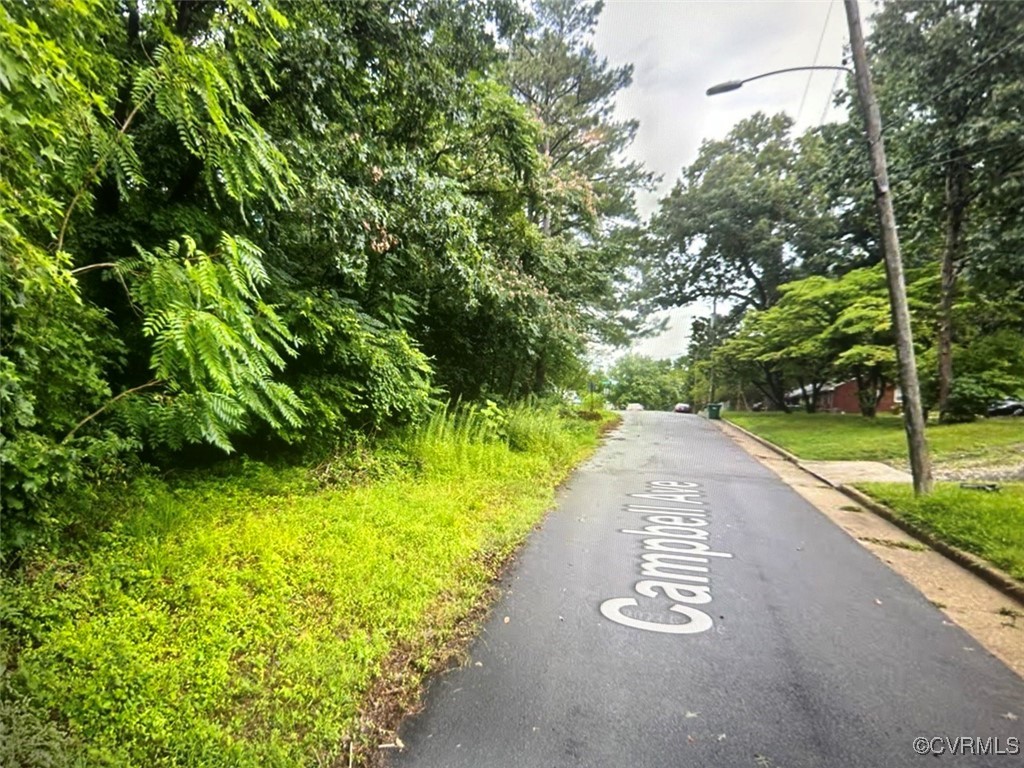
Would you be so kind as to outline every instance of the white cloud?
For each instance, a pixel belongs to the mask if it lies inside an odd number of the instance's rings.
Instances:
[[[737,91],[707,98],[705,90],[718,82],[749,77],[772,70],[813,64],[820,39],[817,65],[841,65],[848,36],[843,0],[606,0],[595,38],[595,48],[613,65],[634,64],[633,86],[617,94],[616,114],[619,119],[637,119],[640,123],[637,138],[627,155],[663,177],[657,192],[639,197],[640,212],[647,216],[656,209],[658,199],[668,193],[683,168],[695,159],[702,139],[723,138],[736,123],[760,110],[769,114],[784,111],[797,119],[797,132],[819,124],[824,112],[826,121],[845,117],[830,104],[835,73],[826,71],[784,74],[750,83]],[[656,357],[670,357],[683,353],[692,316],[709,314],[707,306],[673,310],[670,331],[662,338],[640,340],[633,350]]]

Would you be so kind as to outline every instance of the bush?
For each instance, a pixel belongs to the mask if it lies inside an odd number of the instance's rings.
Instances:
[[[80,745],[74,745],[65,731],[49,720],[45,712],[39,710],[28,697],[13,690],[7,672],[0,672],[0,765],[21,768],[71,768],[85,765],[85,761],[80,759]]]
[[[961,375],[954,380],[947,403],[946,411],[942,415],[942,420],[947,423],[959,423],[973,421],[977,415],[985,413],[989,404],[999,399],[1005,395],[1003,391],[989,382],[984,375]]]

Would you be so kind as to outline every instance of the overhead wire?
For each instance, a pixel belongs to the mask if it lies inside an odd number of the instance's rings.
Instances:
[[[940,158],[943,153],[937,153],[931,157],[903,168],[897,166],[890,179],[890,184],[893,185],[905,183],[911,180],[911,174],[922,169],[941,166],[967,159],[972,159],[976,160],[985,156],[1000,153],[1004,150],[1014,148],[1020,149],[1020,143],[1016,141],[991,146],[978,148],[972,151],[965,152],[954,158]]]
[[[921,99],[922,103],[933,101],[957,86],[986,65],[1024,41],[1024,33],[1022,33],[970,69],[947,84],[941,89],[926,99]],[[910,112],[900,116],[895,116],[884,121],[882,129],[883,134],[905,122],[913,116]],[[819,125],[823,124],[831,99],[842,72],[837,72],[820,120]],[[810,83],[811,73],[808,78],[797,119],[802,111]],[[825,30],[823,28],[814,61],[816,65]],[[830,13],[834,0],[831,0],[829,8]],[[826,19],[826,26],[828,19],[828,13]]]
[[[935,100],[1002,55],[1024,41],[1024,32],[980,62],[933,94],[921,100],[922,103],[927,103]],[[945,153],[944,149],[924,161],[904,169],[897,168],[891,183],[899,184],[908,181],[908,173],[928,167],[945,165],[952,161],[945,159],[939,159]],[[898,127],[912,117],[912,113],[908,112],[903,115],[884,121],[882,129],[883,134],[894,127]],[[1015,142],[980,149],[966,153],[961,156],[965,158],[980,154],[986,154],[1019,145]],[[837,71],[829,97],[830,101],[841,73]],[[819,125],[823,124],[830,103],[826,102]]]
[[[836,0],[830,0],[813,59],[812,66],[817,65],[824,38],[828,28],[828,24],[835,1]],[[796,121],[798,122],[802,114],[814,73],[813,71],[809,72],[797,114]]]
[[[841,71],[837,71],[834,78],[830,89],[818,123],[820,128],[824,123],[837,86],[842,73]]]
[[[957,158],[941,158],[941,153],[937,153],[928,158],[901,168],[897,162],[890,171],[889,178],[890,186],[894,187],[912,181],[912,173],[930,167],[939,167],[963,159],[982,159],[987,155],[994,155],[1010,148],[1020,148],[1020,143],[1015,141],[987,147],[980,147],[972,151],[965,152]],[[854,183],[855,188],[868,187],[874,183],[874,179],[869,177]],[[1017,162],[1024,158],[1024,154]]]
[[[931,102],[946,93],[985,66],[1000,56],[1024,41],[1024,32],[1004,46],[949,83],[944,87],[935,93],[930,95],[927,100],[921,99],[922,103]],[[902,118],[898,116],[884,124],[882,130],[883,134],[894,126],[898,126],[914,115],[908,113]]]

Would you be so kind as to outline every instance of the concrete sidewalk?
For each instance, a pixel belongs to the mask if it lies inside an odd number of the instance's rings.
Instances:
[[[798,464],[802,467],[823,478],[834,486],[867,482],[891,482],[912,483],[912,477],[910,473],[894,468],[881,462],[873,461],[815,461],[799,460]]]

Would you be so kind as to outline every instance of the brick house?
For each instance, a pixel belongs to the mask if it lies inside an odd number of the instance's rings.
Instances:
[[[858,386],[856,380],[851,379],[840,383],[831,383],[823,386],[817,395],[818,410],[823,411],[843,413],[860,413],[858,394]],[[892,412],[901,400],[899,392],[891,382],[887,387],[877,407],[877,412]],[[794,406],[802,405],[803,395],[799,388],[787,393],[786,398],[788,403]]]

